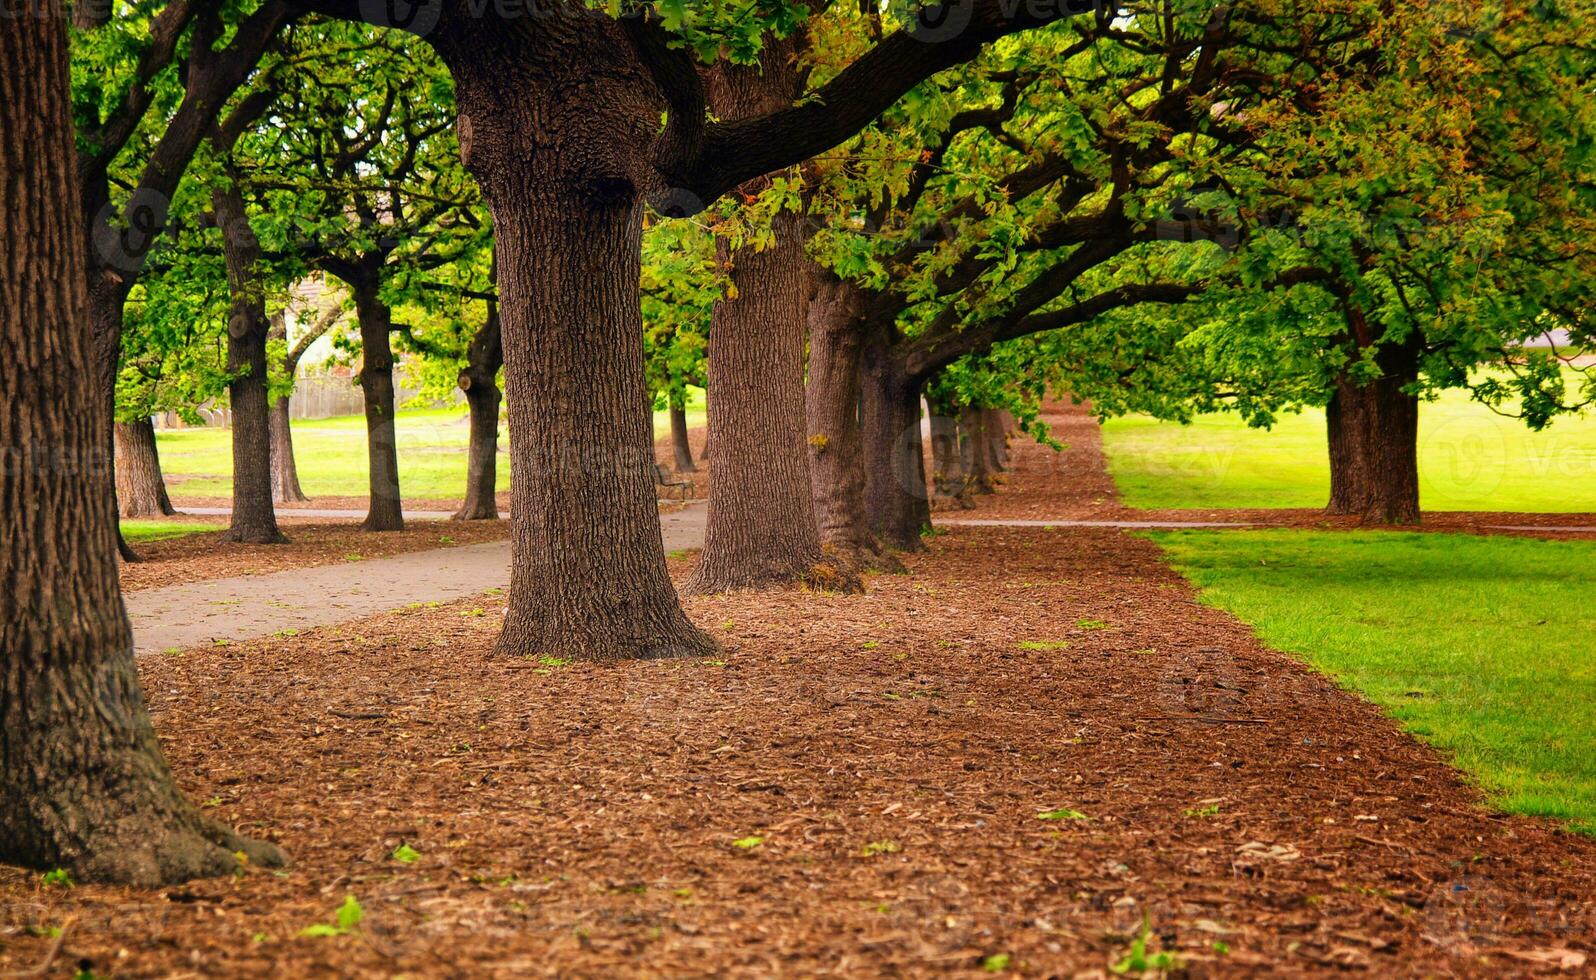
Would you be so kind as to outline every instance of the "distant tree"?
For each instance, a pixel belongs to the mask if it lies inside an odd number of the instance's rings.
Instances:
[[[1596,20],[1585,7],[1552,3],[1493,7],[1422,5],[1382,15],[1339,45],[1290,55],[1292,70],[1312,82],[1269,95],[1231,113],[1255,138],[1213,172],[1192,206],[1221,216],[1232,257],[1208,294],[1171,315],[1117,314],[1060,343],[1059,363],[1070,365],[1071,387],[1106,413],[1137,410],[1184,421],[1200,410],[1233,409],[1258,426],[1302,404],[1326,406],[1331,483],[1328,512],[1382,524],[1419,520],[1418,427],[1421,402],[1454,387],[1537,428],[1596,399],[1596,381],[1556,350],[1535,347],[1557,328],[1588,335],[1596,283],[1596,125],[1588,97],[1596,77]]]
[[[303,26],[286,36],[284,56],[300,68],[282,79],[272,114],[242,140],[234,155],[248,165],[238,167],[267,224],[260,235],[268,251],[295,258],[342,281],[350,293],[359,327],[362,387],[368,432],[370,506],[364,527],[375,532],[403,529],[396,433],[394,336],[406,334],[418,350],[427,346],[418,325],[395,319],[396,306],[424,306],[434,272],[459,262],[471,263],[491,246],[491,227],[474,211],[479,202],[476,186],[462,171],[452,129],[451,82],[437,60],[394,34],[337,22]],[[342,125],[326,126],[327,119],[344,119]]]
[[[114,412],[124,305],[157,241],[166,229],[172,201],[194,155],[233,93],[247,80],[291,14],[285,1],[203,4],[176,0],[134,8],[115,18],[83,14],[73,49],[73,115],[77,135],[78,198],[86,227],[84,272],[90,301],[87,320],[95,340],[95,372],[98,409],[109,419]],[[117,542],[126,557],[135,557],[118,533]]]
[[[689,387],[706,387],[708,333],[713,307],[723,288],[716,264],[714,235],[696,220],[656,221],[651,221],[643,236],[640,286],[647,388],[653,394],[656,411],[662,407],[669,411],[674,464],[678,473],[696,470],[688,440],[686,408]]]

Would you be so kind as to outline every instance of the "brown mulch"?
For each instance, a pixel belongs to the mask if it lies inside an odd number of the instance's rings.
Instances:
[[[1100,425],[1086,407],[1062,401],[1045,404],[1041,419],[1049,425],[1053,437],[1067,446],[1059,453],[1020,433],[1011,440],[1011,474],[1006,474],[996,494],[971,497],[972,511],[953,509],[937,512],[943,518],[1049,520],[1200,521],[1248,522],[1261,526],[1325,530],[1376,530],[1351,517],[1330,517],[1317,509],[1135,509],[1122,504],[1105,464]],[[1596,540],[1596,533],[1559,531],[1556,527],[1596,527],[1596,513],[1545,513],[1425,511],[1422,525],[1387,529],[1537,537],[1548,539]],[[1501,525],[1547,529],[1521,532],[1501,530]]]
[[[361,530],[358,524],[282,522],[288,545],[246,545],[224,541],[222,531],[200,532],[166,540],[136,543],[135,548],[143,560],[120,565],[122,588],[128,592],[202,580],[272,573],[290,569],[348,562],[356,555],[363,559],[386,557],[416,551],[501,540],[509,535],[508,521],[469,521],[409,520],[405,531],[373,533]]]
[[[1545,821],[1493,814],[1458,774],[1367,704],[1258,643],[1244,625],[1199,603],[1149,542],[1114,531],[964,528],[939,536],[904,576],[875,576],[868,595],[748,594],[688,599],[688,613],[727,644],[719,658],[599,666],[489,657],[503,601],[493,597],[140,662],[156,723],[183,787],[218,817],[284,844],[295,866],[153,891],[43,885],[39,875],[0,869],[0,973],[31,969],[50,953],[49,928],[67,926],[57,965],[122,976],[921,975],[1008,970],[1036,976],[1108,976],[1147,924],[1149,951],[1173,951],[1190,975],[1527,975],[1596,956],[1596,843]],[[348,894],[358,897],[365,919],[349,936],[302,937],[305,927],[331,921]],[[420,855],[408,865],[390,857],[404,843]]]

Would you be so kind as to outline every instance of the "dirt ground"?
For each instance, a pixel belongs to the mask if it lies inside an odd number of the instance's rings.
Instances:
[[[53,956],[47,976],[87,968],[102,976],[915,976],[939,974],[1109,977],[1111,968],[1172,965],[1192,976],[1508,976],[1585,971],[1596,959],[1596,842],[1543,821],[1494,814],[1456,772],[1367,704],[1256,642],[1243,624],[1200,604],[1149,542],[1109,529],[958,528],[936,536],[903,576],[875,576],[865,597],[796,592],[687,599],[689,614],[726,644],[715,659],[596,666],[488,656],[503,602],[493,597],[387,615],[294,636],[147,659],[140,668],[164,746],[185,789],[219,818],[282,843],[294,866],[155,891],[45,885],[37,873],[0,870],[0,974],[31,970]],[[1103,484],[1088,471],[1076,487],[1021,460],[1000,501],[1017,512],[1073,499],[1094,508]],[[306,927],[330,923],[351,894],[364,914],[344,935],[303,936]],[[692,557],[671,561],[680,581]]]

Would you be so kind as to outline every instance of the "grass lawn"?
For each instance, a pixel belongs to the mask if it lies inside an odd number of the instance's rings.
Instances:
[[[396,417],[401,492],[408,499],[457,499],[463,496],[469,435],[466,406],[401,410]],[[369,489],[364,416],[347,416],[293,423],[295,453],[301,484],[307,496],[365,496]],[[225,497],[231,494],[231,432],[218,427],[159,431],[158,444],[162,466],[172,494],[181,497]],[[502,419],[497,487],[502,491],[509,488],[508,440]],[[690,388],[693,397],[688,408],[689,426],[703,426],[705,417],[702,391]],[[662,436],[669,431],[668,412],[655,413],[656,432]]]
[[[146,520],[122,520],[121,527],[124,537],[130,543],[146,542],[178,537],[199,532],[225,529],[226,524],[218,524],[180,521]]]
[[[1259,531],[1152,533],[1179,571],[1201,589],[1204,601],[1251,623],[1265,644],[1300,657],[1383,707],[1412,732],[1442,748],[1508,811],[1566,819],[1585,832],[1596,833],[1596,606],[1591,601],[1590,574],[1596,563],[1596,543],[1425,534]]]
[[[1189,427],[1140,417],[1108,420],[1103,433],[1109,468],[1127,505],[1144,508],[1322,508],[1328,497],[1329,478],[1323,411],[1282,417],[1272,431],[1252,430],[1231,414],[1204,416]],[[1420,445],[1421,504],[1429,510],[1556,512],[1596,512],[1596,414],[1559,419],[1541,433],[1532,432],[1516,419],[1502,418],[1460,392],[1447,392],[1439,401],[1421,406]]]

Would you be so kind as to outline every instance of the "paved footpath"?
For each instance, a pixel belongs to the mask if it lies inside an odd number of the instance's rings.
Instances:
[[[415,552],[387,558],[207,581],[128,593],[126,599],[138,655],[188,648],[219,640],[242,641],[276,633],[335,624],[402,608],[414,602],[447,601],[509,586],[510,545],[507,541]],[[703,546],[705,505],[698,504],[660,517],[666,551]]]

